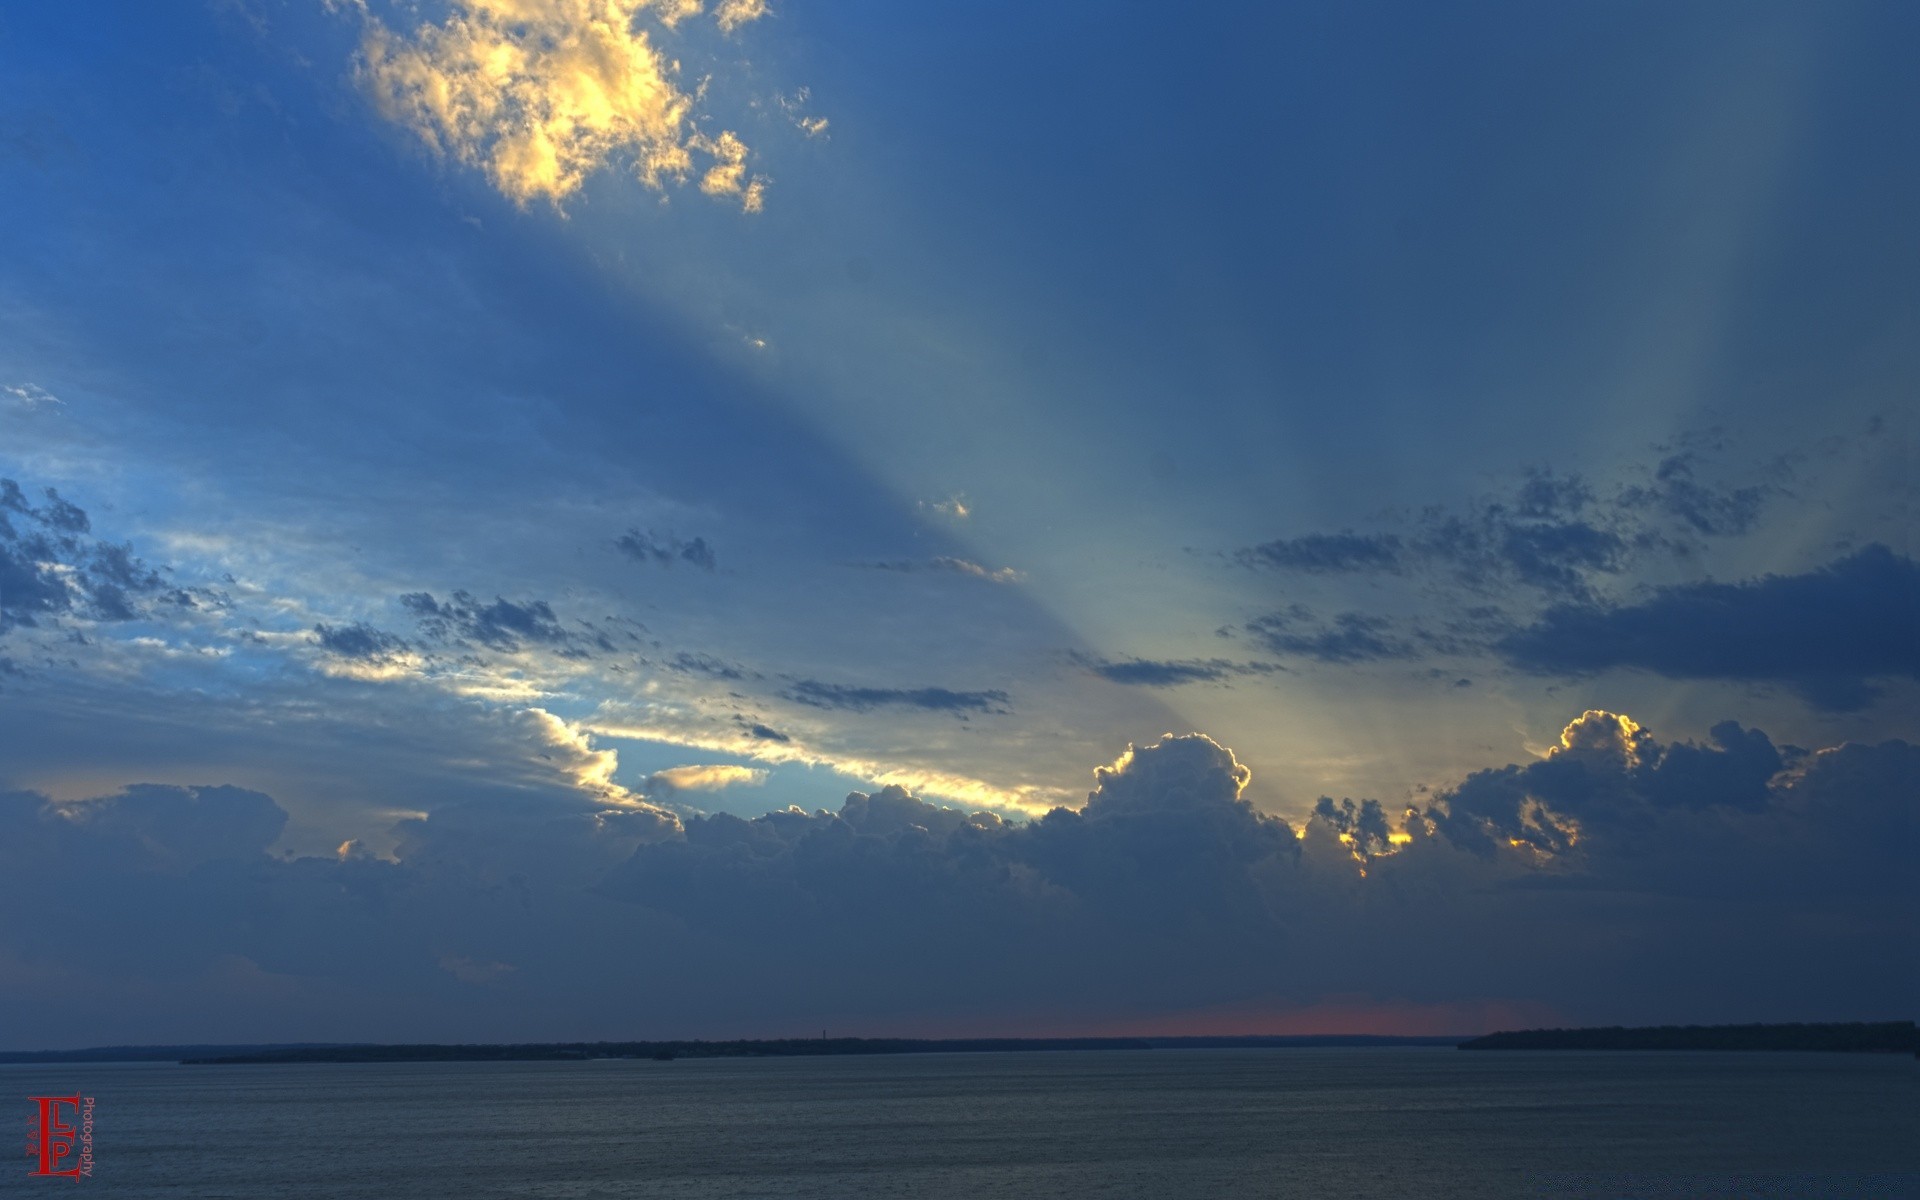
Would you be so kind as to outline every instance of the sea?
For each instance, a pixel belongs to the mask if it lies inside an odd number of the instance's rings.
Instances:
[[[1610,1198],[1920,1198],[1920,1064],[1905,1056],[1727,1052],[1489,1052],[1399,1048],[1179,1049],[513,1063],[245,1065],[103,1064],[0,1066],[0,1087],[12,1091],[23,1130],[32,1116],[31,1094],[93,1097],[93,1175],[81,1180],[37,1178],[26,1156],[0,1167],[0,1195],[202,1198],[486,1198],[732,1200],[751,1197],[1075,1200],[1098,1198]]]

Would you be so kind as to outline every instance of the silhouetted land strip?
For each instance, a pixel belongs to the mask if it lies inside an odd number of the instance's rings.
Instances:
[[[112,1046],[62,1050],[30,1051],[0,1051],[0,1064],[72,1063],[175,1062],[192,1059],[335,1047],[336,1043],[296,1043],[292,1044],[211,1044],[144,1046]]]
[[[1281,1048],[1327,1046],[1359,1046],[1454,1045],[1459,1039],[1450,1037],[1407,1038],[1357,1035],[1350,1036],[1230,1037],[897,1039],[893,1038],[820,1038],[716,1041],[687,1040],[583,1043],[358,1045],[257,1048],[238,1053],[181,1057],[189,1065],[475,1061],[540,1061],[909,1054],[918,1053],[1061,1051],[1181,1048]]]
[[[1576,1049],[1581,1050],[1753,1050],[1906,1053],[1920,1054],[1914,1021],[1870,1023],[1761,1024],[1703,1026],[1613,1027],[1499,1032],[1462,1042],[1460,1049],[1488,1050]]]

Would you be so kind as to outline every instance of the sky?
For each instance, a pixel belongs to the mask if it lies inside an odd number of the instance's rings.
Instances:
[[[1530,1025],[1905,1018],[1915,1010],[1920,592],[1912,538],[1920,305],[1914,8],[1896,3],[1157,5],[748,0],[193,0],[179,5],[26,3],[0,10],[0,973],[0,1038],[12,1048],[167,1042],[1116,1033],[1467,1032]]]

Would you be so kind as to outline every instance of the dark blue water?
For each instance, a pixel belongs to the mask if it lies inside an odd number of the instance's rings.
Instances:
[[[1920,1197],[1920,1073],[1911,1057],[1776,1054],[1466,1052],[1444,1049],[1140,1050],[1136,1051],[566,1063],[205,1067],[134,1065],[0,1067],[24,1128],[30,1092],[79,1092],[96,1097],[96,1176],[76,1186],[114,1197],[701,1198],[778,1197],[1052,1198],[1171,1197],[1450,1197]],[[73,1181],[34,1179],[22,1157],[0,1174],[0,1193],[69,1195]]]

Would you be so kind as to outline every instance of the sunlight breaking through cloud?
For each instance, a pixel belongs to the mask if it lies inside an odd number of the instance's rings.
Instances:
[[[747,212],[760,210],[766,180],[747,171],[748,148],[732,130],[709,134],[695,126],[691,112],[705,84],[689,92],[677,83],[681,63],[662,50],[642,25],[643,17],[669,31],[701,10],[692,0],[454,0],[445,21],[400,34],[369,13],[357,73],[385,117],[416,132],[436,152],[483,171],[498,190],[521,207],[541,197],[557,205],[601,165],[627,160],[642,183],[659,191],[696,173],[696,155],[711,161],[699,175],[699,188],[708,195],[737,199]],[[724,32],[764,14],[764,5],[728,0],[714,14]]]

